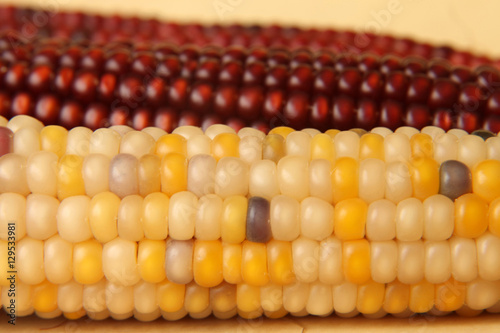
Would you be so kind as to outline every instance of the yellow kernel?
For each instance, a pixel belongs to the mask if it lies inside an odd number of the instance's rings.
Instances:
[[[193,282],[185,286],[186,287],[184,304],[184,308],[190,313],[194,313],[197,314],[203,312],[208,308],[210,303],[209,292],[209,288],[202,287],[197,284]]]
[[[340,134],[340,130],[336,129],[330,129],[326,131],[325,134],[329,136],[333,139],[339,132]]]
[[[179,134],[167,134],[162,136],[157,140],[155,150],[155,154],[161,158],[170,153],[177,153],[186,156],[187,152],[187,143],[186,145],[187,140]]]
[[[291,133],[295,131],[293,128],[288,127],[284,126],[279,126],[281,127],[276,127],[270,130],[268,134],[276,134],[280,135],[285,139]]]
[[[316,134],[311,140],[311,159],[327,159],[333,164],[335,160],[335,151],[333,141],[331,137],[326,134]]]
[[[472,182],[473,192],[489,203],[500,196],[500,161],[496,160],[485,160],[478,163],[473,170],[472,175]]]
[[[472,193],[463,195],[455,200],[455,225],[454,234],[461,237],[472,238],[478,237],[484,233],[488,227],[488,204],[476,194]]]
[[[431,158],[425,157],[412,157],[410,160],[410,170],[413,189],[413,196],[420,200],[424,200],[429,197],[438,193],[439,189],[439,164]]]
[[[357,310],[364,314],[372,314],[378,312],[382,307],[384,299],[385,289],[385,285],[371,281],[358,287]]]
[[[409,302],[410,292],[410,288],[408,284],[404,284],[397,280],[396,280],[386,285],[385,296],[383,308],[386,312],[391,313],[400,313],[404,311],[408,308]]]
[[[176,284],[165,279],[163,282],[157,284],[157,300],[159,308],[162,310],[169,313],[176,312],[182,309],[184,305],[185,291],[186,285]]]
[[[178,153],[171,153],[164,156],[161,162],[160,170],[161,178],[161,191],[168,195],[169,197],[178,192],[185,191],[187,190],[187,170],[188,162],[186,157]]]
[[[274,240],[271,240],[267,245],[267,255],[269,276],[272,283],[279,285],[286,285],[291,283],[295,281],[295,277],[293,269],[292,247],[290,242]]]
[[[359,156],[360,160],[369,158],[373,158],[377,159],[384,160],[385,156],[384,147],[384,139],[381,135],[374,133],[368,133],[360,137],[360,149]]]
[[[223,276],[225,281],[231,284],[239,284],[242,280],[241,274],[242,260],[242,253],[241,244],[235,244],[223,243]]]
[[[210,300],[213,311],[222,312],[227,312],[235,309],[236,303],[236,285],[223,282],[218,286],[210,289]]]
[[[102,268],[102,245],[95,240],[90,240],[75,244],[73,251],[73,276],[75,281],[82,284],[93,284],[99,282],[102,278],[104,276]]]
[[[420,283],[410,286],[410,293],[409,308],[412,312],[419,313],[424,313],[430,311],[434,305],[435,287],[434,285],[424,280],[423,279]]]
[[[351,240],[362,239],[365,235],[365,230],[368,207],[364,201],[358,198],[354,198],[341,201],[335,206],[334,217],[334,233],[340,240]]]
[[[433,158],[434,154],[434,146],[432,138],[428,134],[422,133],[417,133],[410,137],[410,144],[413,157],[422,157]]]
[[[236,296],[237,306],[239,310],[247,313],[259,311],[260,307],[260,287],[258,287],[246,284],[238,284],[237,287],[237,292]]]
[[[248,205],[248,201],[245,197],[238,195],[234,196],[231,196],[225,199],[223,203],[221,218],[221,238],[224,242],[233,243],[242,243],[246,237],[246,218]]]
[[[195,240],[193,256],[193,270],[194,278],[197,284],[203,287],[215,287],[223,281],[223,264],[222,262],[223,256],[222,243],[218,240],[210,240],[206,241],[202,240]]]
[[[83,158],[79,156],[75,155],[64,155],[59,162],[57,194],[60,201],[70,196],[83,195],[85,194],[85,188],[82,173]]]
[[[59,158],[65,153],[67,143],[68,131],[64,128],[60,126],[52,125],[43,128],[40,133],[40,140],[41,150],[48,151],[55,153]]]
[[[463,306],[465,302],[466,288],[465,284],[457,281],[452,278],[445,282],[435,286],[435,307],[440,311],[445,311],[445,312],[457,310]]]
[[[159,283],[165,279],[165,261],[166,243],[162,240],[157,240],[145,239],[139,242],[138,251],[138,259],[137,259],[139,274],[144,281],[152,283]]]
[[[331,174],[332,187],[333,191],[333,200],[335,204],[345,199],[354,198],[358,197],[358,162],[354,159],[349,157],[345,157],[337,160],[333,167]]]
[[[160,240],[166,239],[168,235],[168,218],[169,200],[168,196],[160,192],[152,193],[145,197],[143,203],[143,210],[141,222],[144,232],[144,236],[149,239]]]
[[[244,241],[242,247],[242,261],[241,265],[242,277],[246,284],[254,286],[261,286],[265,285],[269,282],[269,278],[267,268],[267,256],[266,245],[261,243],[256,243],[248,241]]]
[[[262,143],[262,156],[263,160],[271,160],[277,164],[281,158],[285,155],[285,142],[282,136],[277,134],[268,134],[264,139]]]
[[[57,286],[45,280],[45,281],[33,287],[33,307],[35,311],[44,312],[50,312],[54,311],[58,308],[57,301]]]
[[[117,223],[118,212],[120,203],[120,199],[114,193],[108,192],[103,192],[94,196],[91,200],[89,208],[89,222],[94,238],[102,243],[105,243],[113,239],[118,236]]]
[[[346,280],[354,284],[363,284],[370,280],[371,273],[370,264],[370,243],[365,239],[360,240],[346,241],[343,244],[343,269]]]
[[[488,215],[489,223],[489,231],[496,235],[498,237],[500,237],[500,197],[492,202],[491,202],[489,206],[489,211]]]
[[[161,174],[160,172],[161,160],[157,155],[147,154],[142,156],[139,160],[138,168],[137,172],[138,172],[139,193],[143,198],[149,194],[161,191]]]
[[[211,143],[211,152],[213,157],[218,161],[224,157],[239,157],[239,145],[240,139],[238,135],[231,133],[221,133],[214,137]]]

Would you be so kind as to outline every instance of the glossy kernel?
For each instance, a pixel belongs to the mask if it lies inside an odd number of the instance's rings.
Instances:
[[[488,227],[488,204],[476,194],[470,193],[457,198],[455,202],[455,227],[454,234],[461,237],[471,238],[475,238],[483,234]]]

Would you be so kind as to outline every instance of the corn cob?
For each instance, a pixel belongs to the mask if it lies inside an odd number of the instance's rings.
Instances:
[[[482,67],[472,70],[462,67],[451,67],[448,63],[440,61],[424,62],[413,59],[382,58],[366,55],[348,57],[325,52],[300,51],[291,55],[283,51],[273,51],[268,56],[260,54],[260,50],[250,50],[229,48],[215,51],[209,48],[207,56],[189,45],[178,51],[174,47],[143,50],[126,49],[123,44],[106,52],[99,48],[92,47],[84,48],[81,62],[71,54],[76,47],[70,46],[59,56],[58,51],[64,44],[40,47],[28,65],[25,60],[5,61],[2,82],[5,89],[0,95],[0,115],[7,117],[18,115],[34,115],[46,124],[60,124],[68,128],[82,125],[94,129],[110,125],[129,125],[139,129],[153,125],[170,131],[178,125],[194,125],[206,128],[212,124],[224,122],[238,129],[252,125],[263,130],[284,124],[297,129],[314,127],[324,131],[330,127],[344,130],[356,127],[368,129],[378,126],[394,129],[406,125],[420,129],[431,124],[447,129],[460,128],[470,132],[482,128],[495,132],[500,130],[499,91],[500,73],[492,67]],[[275,61],[277,54],[292,58],[282,64]],[[163,52],[179,53],[167,55]]]
[[[500,180],[500,153],[497,136],[483,131],[470,136],[463,130],[444,131],[432,126],[419,131],[405,126],[395,131],[379,127],[368,133],[360,131],[295,131],[280,126],[266,136],[257,130],[243,129],[237,133],[223,125],[210,126],[204,133],[198,128],[182,126],[169,135],[158,129],[136,131],[123,127],[91,131],[80,127],[67,132],[61,127],[44,125],[29,117],[16,117],[8,122],[1,117],[0,156],[0,233],[2,304],[8,304],[7,224],[14,221],[16,229],[18,316],[34,313],[47,319],[62,314],[71,319],[80,317],[125,319],[131,316],[147,321],[162,316],[170,321],[184,317],[202,318],[212,314],[222,319],[237,315],[247,318],[314,314],[351,316],[361,313],[374,318],[390,313],[402,316],[425,312],[440,314],[453,311],[469,316],[488,308],[492,313],[500,311]],[[38,156],[36,176],[27,178],[20,170],[35,170],[20,160],[27,158],[16,148],[17,136],[27,130],[36,138],[19,140],[29,147],[28,141],[40,142],[28,159]],[[85,174],[99,173],[98,179],[85,179]],[[95,165],[85,172],[81,166],[85,164]],[[137,175],[130,174],[135,162]],[[98,142],[93,136],[103,132]],[[142,179],[140,161],[144,161]]]
[[[375,35],[369,32],[359,33],[348,31],[305,29],[295,27],[265,26],[252,25],[247,27],[236,24],[228,26],[189,24],[180,24],[172,22],[160,22],[154,19],[140,19],[136,17],[104,16],[74,12],[48,11],[12,7],[0,6],[0,31],[8,31],[13,39],[32,39],[36,36],[66,38],[76,41],[89,40],[95,43],[105,44],[116,41],[124,41],[140,43],[170,41],[175,44],[215,45],[225,47],[230,45],[276,47],[294,50],[304,48],[317,49],[329,49],[335,52],[364,53],[368,52],[380,55],[392,54],[403,57],[414,55],[426,58],[444,58],[457,65],[475,66],[492,62],[487,57],[474,55],[467,52],[455,50],[448,46],[435,47],[428,44],[416,42],[410,39],[379,35]]]

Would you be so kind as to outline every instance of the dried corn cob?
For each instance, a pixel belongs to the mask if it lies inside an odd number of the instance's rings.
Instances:
[[[377,126],[395,128],[406,125],[420,129],[431,124],[447,129],[458,127],[469,132],[481,128],[496,132],[500,130],[499,91],[500,73],[492,67],[479,67],[475,71],[462,67],[451,67],[445,62],[424,62],[413,59],[384,58],[380,60],[373,56],[339,56],[326,52],[313,54],[309,51],[299,51],[283,64],[276,63],[274,57],[287,52],[277,51],[262,55],[259,50],[227,49],[204,55],[191,47],[178,51],[171,47],[145,50],[113,49],[106,52],[99,48],[87,47],[80,62],[71,58],[74,47],[70,47],[59,57],[60,45],[40,49],[46,57],[33,56],[31,64],[26,64],[24,60],[5,63],[3,83],[7,91],[0,93],[0,115],[10,117],[21,114],[34,115],[46,124],[59,124],[71,128],[82,124],[93,129],[108,125],[130,125],[137,129],[153,125],[170,131],[178,125],[201,125],[205,128],[214,123],[226,122],[237,129],[251,124],[263,130],[284,124],[298,129],[313,127],[323,130],[334,128],[343,130],[355,127],[370,129]]]
[[[453,49],[447,46],[436,47],[408,39],[347,31],[304,29],[294,27],[266,26],[243,26],[236,24],[228,26],[189,24],[179,24],[171,22],[160,22],[154,19],[140,19],[136,17],[102,16],[75,12],[47,11],[1,6],[0,11],[0,31],[8,31],[12,38],[31,39],[35,37],[47,37],[68,38],[76,41],[89,40],[93,42],[104,44],[115,41],[122,41],[142,43],[169,41],[175,44],[215,45],[225,47],[230,45],[276,47],[294,50],[302,48],[321,49],[329,49],[335,52],[363,53],[368,52],[380,55],[392,54],[403,57],[414,55],[426,58],[444,58],[457,65],[475,66],[492,62],[488,58]]]
[[[33,118],[17,117],[8,122],[0,117],[0,144],[0,173],[4,187],[0,196],[0,258],[7,257],[7,224],[14,221],[16,231],[18,316],[35,312],[45,319],[63,314],[70,319],[80,317],[124,319],[133,315],[140,320],[152,320],[160,316],[173,321],[188,314],[195,319],[213,314],[224,319],[238,314],[246,319],[258,316],[280,317],[288,313],[299,316],[308,314],[353,316],[360,312],[374,318],[390,313],[405,317],[416,312],[475,314],[487,308],[492,312],[500,311],[500,199],[498,174],[500,167],[497,137],[485,131],[472,136],[460,130],[444,131],[434,127],[417,130],[406,127],[395,131],[376,127],[371,133],[328,131],[325,135],[309,128],[297,133],[288,128],[276,128],[267,136],[255,130],[243,129],[236,135],[229,127],[212,126],[203,133],[199,128],[183,127],[168,135],[155,128],[139,132],[120,127],[93,132],[79,127],[69,132],[53,126],[44,127]],[[9,177],[19,177],[9,171],[23,155],[14,153],[17,134],[29,130],[42,143],[39,155],[52,156],[49,160],[70,179],[66,194],[60,197],[61,178],[51,184],[43,170],[55,171],[48,165],[37,164],[42,170],[34,181],[25,180],[26,190],[16,190],[23,181],[20,177],[14,184]],[[86,193],[89,186],[79,165],[90,156],[119,160],[115,169],[109,168],[108,188],[95,189],[104,179],[93,180],[94,194]],[[387,170],[395,163],[408,166],[410,183],[410,195],[395,198],[393,193],[406,191],[381,185],[376,162]],[[154,178],[130,178],[130,161],[141,161],[146,155],[150,160],[147,174]],[[9,304],[6,260],[1,260],[2,304]],[[115,171],[124,182],[118,186],[111,186]],[[98,143],[92,139],[97,132],[104,133]],[[396,172],[393,178],[400,179],[404,173]],[[326,165],[327,180],[322,177]],[[362,163],[369,163],[362,172]]]

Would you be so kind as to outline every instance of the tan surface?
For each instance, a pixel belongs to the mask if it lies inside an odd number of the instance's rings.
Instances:
[[[479,53],[500,57],[500,45],[498,41],[500,1],[488,0],[355,0],[138,0],[0,0],[0,3],[25,4],[33,4],[40,7],[82,9],[94,12],[149,16],[159,17],[172,20],[227,23],[234,22],[261,23],[280,23],[320,27],[350,28],[359,31],[380,31],[394,35],[412,37],[418,40],[436,43],[446,43],[465,50],[472,50]],[[389,9],[393,9],[391,14],[384,19],[377,19],[377,13],[384,11],[389,14]]]
[[[498,41],[500,2],[484,0],[467,1],[440,0],[375,0],[371,1],[353,0],[242,0],[135,0],[0,0],[1,3],[32,4],[46,6],[56,4],[56,8],[67,9],[80,9],[93,12],[149,16],[179,21],[216,22],[220,24],[234,22],[259,23],[279,23],[321,27],[346,28],[364,31],[367,27],[398,36],[406,36],[433,43],[446,43],[463,49],[500,57],[500,45]],[[0,311],[0,332],[86,332],[97,330],[112,332],[199,332],[204,331],[233,332],[271,331],[276,332],[367,332],[422,332],[428,330],[435,332],[500,332],[500,315],[484,315],[474,318],[463,318],[452,316],[438,318],[423,316],[406,319],[398,319],[388,316],[379,320],[370,320],[360,317],[353,319],[307,317],[303,318],[286,317],[278,320],[263,319],[248,321],[236,318],[224,321],[214,319],[196,320],[184,319],[175,323],[160,320],[150,323],[142,323],[134,320],[94,322],[84,319],[73,322],[60,318],[52,320],[42,320],[35,317],[20,318],[14,330],[8,325],[6,314]],[[372,14],[391,8],[398,12],[385,21],[378,22]],[[225,12],[216,12],[214,5],[222,3],[231,4]]]

